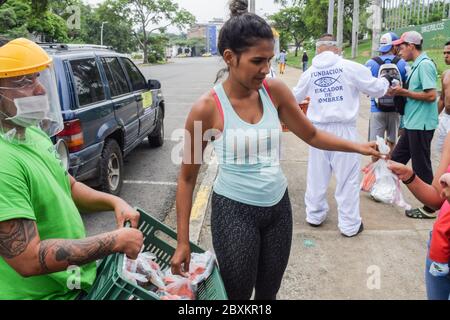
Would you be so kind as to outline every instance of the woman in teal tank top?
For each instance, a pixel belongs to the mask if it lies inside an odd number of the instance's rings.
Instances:
[[[255,299],[275,299],[289,258],[292,235],[292,211],[287,188],[287,182],[279,163],[281,131],[280,119],[296,135],[305,142],[317,148],[334,151],[355,152],[367,155],[379,156],[373,143],[359,144],[344,140],[316,129],[302,113],[290,89],[279,79],[270,79],[265,82],[274,54],[274,37],[270,26],[259,16],[247,12],[248,0],[234,0],[230,2],[231,17],[220,31],[218,49],[227,66],[228,78],[204,95],[195,103],[186,121],[186,135],[183,161],[178,182],[177,199],[177,221],[178,239],[177,248],[171,262],[173,274],[181,274],[188,269],[190,256],[189,237],[189,224],[193,192],[200,167],[203,153],[208,141],[212,141],[219,164],[219,173],[215,182],[212,200],[211,226],[213,245],[229,299],[250,299],[255,289]],[[195,154],[196,150],[201,150],[201,154]]]

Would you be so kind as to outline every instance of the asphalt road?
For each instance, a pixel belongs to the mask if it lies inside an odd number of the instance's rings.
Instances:
[[[171,154],[179,154],[182,132],[186,118],[194,102],[204,93],[211,89],[217,73],[223,66],[220,59],[214,57],[210,58],[194,58],[174,59],[170,63],[163,65],[140,67],[147,79],[158,79],[162,85],[162,89],[166,104],[165,119],[165,144],[160,148],[151,150],[146,140],[124,159],[124,183],[121,194],[122,198],[132,205],[140,208],[162,221],[172,209],[175,203],[176,183],[179,170],[179,163],[172,158],[179,159],[179,157]],[[88,235],[92,235],[115,229],[115,219],[111,212],[82,214],[86,226]]]

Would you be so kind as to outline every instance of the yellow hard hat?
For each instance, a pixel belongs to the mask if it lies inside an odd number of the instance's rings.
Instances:
[[[0,48],[0,78],[6,78],[32,74],[46,69],[52,62],[52,58],[38,45],[32,41],[24,38],[19,38],[9,42]]]

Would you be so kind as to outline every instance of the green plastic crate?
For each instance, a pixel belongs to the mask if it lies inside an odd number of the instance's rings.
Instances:
[[[105,258],[99,267],[97,277],[86,299],[89,300],[159,300],[159,296],[155,293],[148,291],[137,285],[130,282],[124,278],[122,274],[124,259],[124,254],[116,253]],[[176,241],[176,232],[167,226],[158,221],[142,210],[138,208],[140,215],[139,230],[143,231],[144,239],[144,252],[148,251],[156,255],[157,259],[156,262],[160,265],[162,270],[164,270],[170,267],[170,261],[176,249],[166,241],[160,238],[168,237]],[[216,264],[211,275],[203,282],[198,285],[197,300],[226,300],[227,296],[219,271],[217,264]],[[191,252],[202,253],[205,251],[191,242]]]

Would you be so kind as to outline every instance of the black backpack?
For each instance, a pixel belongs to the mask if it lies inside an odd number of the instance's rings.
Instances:
[[[403,86],[401,75],[397,65],[401,58],[396,56],[392,61],[389,59],[384,60],[379,57],[375,57],[371,60],[373,60],[380,66],[378,74],[378,78],[381,78],[384,74],[389,74],[391,78],[397,80],[399,86]],[[375,99],[376,105],[379,110],[383,112],[399,112],[401,115],[404,108],[399,104],[402,104],[399,98],[397,97],[385,95],[385,96]]]

